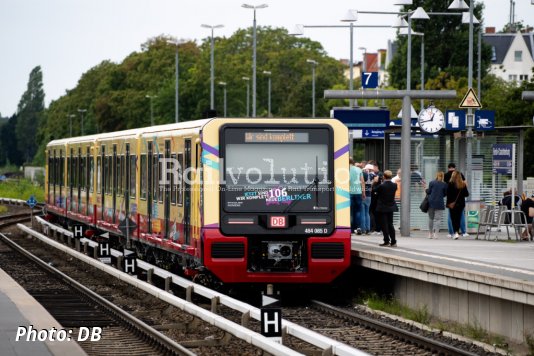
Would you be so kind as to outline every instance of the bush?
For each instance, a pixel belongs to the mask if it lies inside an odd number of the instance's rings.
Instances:
[[[18,180],[7,180],[0,183],[0,197],[16,199],[27,200],[33,195],[38,202],[44,202],[44,187],[35,186],[31,181],[24,179],[20,179]]]

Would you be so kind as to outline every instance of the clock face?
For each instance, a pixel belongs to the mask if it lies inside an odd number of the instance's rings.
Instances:
[[[438,109],[434,107],[428,107],[422,111],[419,115],[418,120],[420,128],[424,131],[428,133],[435,133],[444,128],[445,122],[444,116],[442,112]]]

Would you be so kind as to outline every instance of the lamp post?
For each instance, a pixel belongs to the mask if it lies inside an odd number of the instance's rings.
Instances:
[[[315,118],[315,69],[318,64],[318,62],[314,60],[310,59],[307,59],[307,63],[310,63],[312,67],[312,118]]]
[[[226,89],[227,83],[222,81],[221,80],[218,84],[223,87],[223,110],[224,116],[222,117],[227,117],[227,94]]]
[[[210,78],[211,82],[210,87],[210,108],[211,110],[215,110],[214,99],[214,29],[225,27],[221,24],[212,26],[213,25],[202,24],[201,27],[211,29],[211,41],[210,62]]]
[[[254,13],[253,26],[253,40],[252,73],[252,117],[256,118],[256,10],[268,7],[267,3],[255,6],[247,4],[242,4],[242,8],[253,9]]]
[[[243,75],[242,80],[246,81],[247,85],[246,103],[246,117],[249,117],[249,106],[250,88],[250,78]]]
[[[416,32],[411,31],[411,35],[414,36],[420,36],[421,38],[421,56],[420,60],[421,64],[421,90],[425,89],[424,75],[425,69],[425,64],[424,53],[425,49],[424,42],[424,33]],[[399,35],[407,35],[407,28],[401,28],[399,32]],[[424,99],[421,99],[420,110],[423,110],[424,106]]]
[[[271,110],[271,72],[269,71],[263,71],[263,74],[267,76],[268,80],[268,116],[269,118],[272,117]]]
[[[77,116],[74,114],[68,114],[67,116],[69,119],[69,137],[72,137],[72,119]]]
[[[167,40],[169,41],[166,42],[175,46],[175,123],[179,123],[179,45],[183,42]]]
[[[80,109],[76,110],[81,114],[81,134],[83,137],[84,133],[84,115],[87,111],[87,109]]]
[[[154,126],[153,106],[153,98],[157,98],[157,95],[146,95],[145,97],[150,99],[150,112],[151,126]]]
[[[392,26],[376,25],[354,25],[353,22],[357,21],[357,16],[355,14],[355,10],[348,10],[344,17],[340,20],[343,22],[348,22],[350,25],[300,25],[302,24],[295,25],[293,29],[289,34],[295,36],[299,36],[303,35],[302,28],[349,28],[350,34],[349,74],[349,89],[353,90],[354,86],[353,84],[354,80],[353,75],[353,57],[354,39],[353,32],[354,28],[389,28]],[[354,99],[350,99],[350,106],[353,107],[354,105]]]
[[[448,8],[450,10],[469,10],[469,39],[468,62],[468,87],[472,89],[473,65],[473,34],[474,14],[473,15],[474,8],[474,0],[471,0],[468,7],[463,0],[454,0]],[[466,119],[466,163],[465,176],[468,187],[472,187],[472,144],[474,120],[472,108],[468,108]]]
[[[358,49],[363,51],[362,69],[362,72],[367,72],[367,58],[366,60],[367,48],[365,47],[359,47]],[[367,101],[365,98],[364,103],[364,107],[368,106],[367,105]],[[363,75],[360,76],[363,78]],[[365,90],[364,88],[363,90]]]

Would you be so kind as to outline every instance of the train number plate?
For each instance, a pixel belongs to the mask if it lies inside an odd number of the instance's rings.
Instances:
[[[287,226],[287,217],[285,216],[270,216],[269,218],[269,222],[268,227],[271,228],[286,228]]]

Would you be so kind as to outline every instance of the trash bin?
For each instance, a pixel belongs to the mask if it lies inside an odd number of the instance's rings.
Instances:
[[[478,225],[480,217],[480,213],[484,208],[484,201],[467,201],[465,209],[466,219],[466,225],[467,233],[476,233],[478,230]]]

